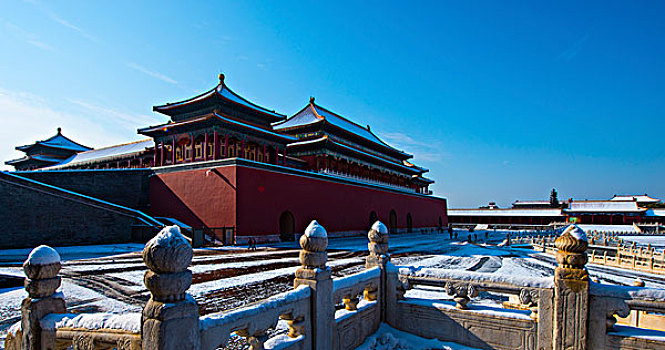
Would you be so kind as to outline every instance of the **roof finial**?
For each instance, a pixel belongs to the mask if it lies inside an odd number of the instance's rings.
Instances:
[[[57,133],[60,134],[61,134],[61,127],[58,127],[57,129]]]
[[[224,83],[225,75],[222,73],[220,73],[218,77],[219,77],[219,81],[221,85],[222,84]]]
[[[315,100],[315,97],[314,96],[310,96],[309,101],[310,104],[313,104]]]
[[[366,130],[371,131],[370,129],[370,126],[368,123],[367,128],[368,129]]]

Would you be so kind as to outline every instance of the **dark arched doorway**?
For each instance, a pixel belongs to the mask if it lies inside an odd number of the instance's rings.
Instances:
[[[390,211],[389,220],[389,225],[390,233],[394,233],[394,232],[397,227],[397,215],[395,211],[393,210]]]
[[[378,220],[378,217],[375,211],[371,211],[370,215],[369,216],[369,221],[368,230],[371,229],[372,225]]]
[[[412,217],[410,213],[407,213],[406,219],[407,231],[409,233],[413,232],[412,231]]]
[[[289,211],[284,211],[281,215],[279,220],[280,234],[280,239],[283,241],[290,241],[294,240],[295,226],[295,222],[293,214]]]

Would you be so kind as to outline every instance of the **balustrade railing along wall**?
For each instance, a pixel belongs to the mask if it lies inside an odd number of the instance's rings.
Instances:
[[[199,316],[196,301],[186,293],[193,279],[189,268],[193,250],[176,227],[168,227],[144,246],[143,257],[148,269],[143,280],[152,296],[141,313],[117,315],[105,313],[68,315],[62,293],[56,292],[61,283],[59,257],[53,249],[43,246],[35,248],[24,264],[28,296],[22,303],[22,320],[11,328],[5,342],[6,349],[64,349],[73,345],[74,349],[112,349],[127,350],[150,349],[215,349],[226,345],[232,333],[245,338],[252,349],[352,349],[358,346],[384,322],[393,327],[422,337],[435,338],[484,349],[665,349],[665,333],[617,325],[615,315],[623,317],[635,311],[665,313],[665,291],[640,287],[609,286],[590,282],[586,268],[588,243],[579,227],[571,226],[554,241],[558,265],[553,278],[523,278],[474,272],[394,266],[390,261],[387,229],[381,222],[375,223],[370,231],[365,271],[334,280],[326,264],[328,239],[325,229],[313,220],[301,238],[300,267],[296,272],[294,289],[234,310]],[[476,302],[479,296],[509,296],[503,309]],[[453,300],[445,300],[417,297],[424,292],[445,292]],[[286,323],[287,333],[272,336],[280,320]]]

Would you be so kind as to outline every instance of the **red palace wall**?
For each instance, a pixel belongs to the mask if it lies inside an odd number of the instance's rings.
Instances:
[[[397,228],[406,228],[406,214],[411,213],[413,228],[439,226],[439,216],[444,226],[448,224],[446,199],[441,198],[396,192],[332,181],[300,171],[273,166],[232,165],[158,173],[151,178],[150,189],[151,212],[152,216],[164,216],[176,218],[194,227],[211,227],[236,226],[236,236],[279,236],[281,214],[287,210],[293,214],[296,232],[302,232],[312,219],[316,219],[330,232],[363,231],[367,229],[371,212],[375,211],[379,220],[389,225],[390,210],[395,210],[397,218]]]

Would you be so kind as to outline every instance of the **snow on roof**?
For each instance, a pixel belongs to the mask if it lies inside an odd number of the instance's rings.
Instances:
[[[561,209],[552,209],[448,209],[448,215],[451,216],[541,216],[546,217],[563,216]]]
[[[178,102],[172,103],[168,103],[164,105],[154,106],[153,110],[159,111],[171,109],[171,108],[204,100],[214,95],[220,96],[223,98],[232,102],[246,107],[272,116],[281,119],[285,119],[286,115],[279,114],[274,111],[260,106],[247,100],[231,90],[226,85],[224,81],[224,75],[220,73],[220,82],[216,87],[210,90],[192,98]]]
[[[636,201],[639,203],[656,203],[660,202],[660,199],[653,198],[645,194],[646,195],[614,195],[612,199],[609,200],[614,201]]]
[[[517,200],[512,204],[517,206],[522,205],[549,205],[551,204],[550,201],[542,200],[535,200],[523,201]]]
[[[312,101],[304,108],[293,116],[284,121],[273,124],[274,130],[284,130],[316,123],[321,121],[325,121],[337,127],[371,142],[382,146],[403,154],[408,155],[407,153],[397,150],[381,140],[368,129],[357,124],[316,104]]]
[[[154,142],[151,138],[146,140],[138,141],[129,143],[111,146],[80,153],[76,154],[56,165],[52,167],[44,168],[50,170],[79,163],[88,162],[116,157],[120,156],[144,151],[150,147],[154,147]]]
[[[36,145],[42,145],[54,148],[64,149],[73,151],[77,152],[81,152],[91,150],[92,148],[79,144],[62,135],[59,127],[57,134],[53,136],[46,140],[38,141],[33,144],[23,146],[15,147],[19,150],[26,150]]]
[[[564,209],[568,212],[638,212],[645,210],[638,208],[636,201],[617,201],[610,200],[608,201],[574,201],[569,204],[569,209]]]

